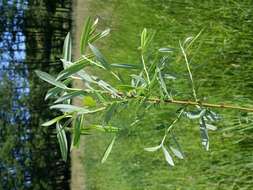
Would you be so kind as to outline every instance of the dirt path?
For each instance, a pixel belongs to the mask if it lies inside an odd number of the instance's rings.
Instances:
[[[73,25],[72,29],[73,49],[73,54],[74,58],[78,58],[80,56],[79,43],[83,24],[86,16],[88,12],[88,7],[90,0],[73,0],[73,11],[72,15]],[[85,190],[85,176],[83,162],[84,158],[83,157],[83,153],[84,141],[82,138],[80,141],[80,148],[78,149],[74,149],[71,154],[71,190]],[[74,84],[75,87],[82,86],[82,84],[77,81]],[[79,104],[81,103],[76,100],[74,100],[74,104]]]

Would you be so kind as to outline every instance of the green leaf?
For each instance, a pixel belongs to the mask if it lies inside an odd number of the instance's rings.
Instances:
[[[49,99],[49,98],[57,95],[61,92],[62,92],[62,89],[58,87],[54,87],[54,88],[49,89],[44,99],[46,100]]]
[[[209,139],[208,132],[205,121],[203,117],[202,116],[199,122],[200,124],[199,128],[200,126],[200,134],[201,136],[202,144],[208,152],[209,148]]]
[[[86,93],[83,91],[73,91],[75,92],[71,92],[64,95],[57,99],[54,103],[59,103],[64,101],[67,100],[71,99],[78,96],[84,96]]]
[[[108,124],[107,123],[109,122],[116,111],[118,104],[115,102],[113,103],[109,106],[108,107],[105,112],[104,121],[104,123]]]
[[[185,157],[182,150],[180,145],[177,140],[177,138],[173,135],[175,134],[171,133],[172,137],[172,142],[174,142],[173,146],[176,146],[176,149],[175,147],[173,152],[173,149],[172,151],[175,155],[181,159],[183,159]],[[171,147],[173,148],[172,146]]]
[[[141,47],[142,53],[144,53],[150,44],[153,39],[155,35],[155,32],[153,31],[151,31],[148,33],[146,28],[144,28],[143,32],[142,30],[141,39]]]
[[[146,86],[146,82],[144,78],[142,76],[133,74],[131,75],[130,76],[136,81],[133,83],[138,84],[139,84],[140,82],[141,86]]]
[[[217,127],[211,124],[207,124],[206,122],[206,125],[207,129],[215,131],[216,129],[217,131]]]
[[[89,44],[89,46],[91,50],[92,51],[96,58],[101,64],[104,68],[108,70],[110,69],[110,65],[102,54],[96,47],[91,44]]]
[[[184,46],[185,46],[190,43],[192,43],[190,42],[194,39],[193,36],[189,36],[191,37],[188,37],[184,40],[183,45]]]
[[[91,111],[85,108],[81,107],[79,107],[74,105],[66,104],[57,104],[52,106],[51,105],[50,109],[58,109],[62,111],[63,112],[70,112],[68,113],[73,112],[79,112],[84,113],[84,112],[88,113]]]
[[[194,37],[190,37],[186,38],[186,40],[184,42],[183,46],[186,46],[186,50],[187,49],[199,38],[201,34],[204,30],[204,28]]]
[[[161,145],[153,147],[144,148],[145,151],[152,152],[159,150],[161,147]]]
[[[70,33],[68,33],[64,41],[63,52],[63,59],[67,61],[71,62],[71,57],[72,45]]]
[[[68,147],[67,139],[66,136],[64,128],[61,126],[59,122],[57,122],[56,129],[58,142],[59,142],[62,158],[65,161],[67,161]]]
[[[58,79],[58,81],[66,78],[76,73],[81,70],[87,65],[87,61],[83,60],[81,61],[73,64],[67,68],[61,71],[56,79],[57,81]]]
[[[162,149],[166,160],[169,165],[174,166],[174,163],[172,158],[167,150],[163,145],[162,148]]]
[[[68,61],[64,59],[60,59],[63,64],[63,68],[65,69],[72,65],[73,63],[70,61]]]
[[[89,42],[89,39],[92,26],[91,18],[89,17],[87,17],[85,24],[83,28],[81,37],[80,48],[81,54],[84,54]]]
[[[192,112],[194,111],[190,112],[185,112],[185,115],[190,119],[199,119],[200,118],[205,114],[206,110],[204,109],[196,111]]]
[[[110,29],[108,29],[110,28],[106,29],[100,33],[100,38],[102,38],[108,35],[109,33],[110,35]]]
[[[144,51],[146,42],[147,30],[148,29],[144,28],[141,34],[141,47],[142,51]]]
[[[104,163],[107,159],[109,155],[110,154],[116,138],[116,136],[114,136],[111,142],[104,153],[104,154],[102,158],[101,163]]]
[[[159,68],[158,67],[156,71],[158,75],[157,79],[160,84],[161,89],[165,94],[166,96],[170,98],[170,96],[168,92],[166,84],[164,80],[161,72]]]
[[[45,72],[44,72],[37,70],[35,71],[37,75],[38,76],[43,80],[53,85],[62,89],[67,89],[67,86],[64,84],[58,81],[56,81],[56,79],[52,76]]]
[[[219,115],[212,111],[208,110],[207,109],[207,113],[205,115],[205,119],[210,120],[212,122],[214,122],[220,120],[221,118]]]
[[[116,127],[109,125],[90,125],[90,126],[83,128],[86,130],[95,130],[108,133],[115,133],[119,131],[120,129],[117,127]]]
[[[45,101],[46,100],[52,97],[55,97],[60,94],[63,90],[62,89],[58,87],[54,87],[54,88],[49,89],[45,97]],[[67,85],[73,81],[71,80],[73,79],[70,78],[66,79],[64,82],[63,80],[63,84]]]
[[[58,104],[51,106],[50,109],[58,109],[63,112],[71,113],[73,112],[77,112],[77,114],[90,114],[94,113],[99,112],[105,109],[105,107],[103,107],[96,109],[90,110],[85,108],[72,105],[66,104]]]
[[[45,127],[50,126],[64,118],[69,117],[73,117],[70,115],[63,115],[61,116],[55,117],[55,118],[42,124],[42,126],[47,126]]]
[[[94,91],[94,94],[101,103],[106,103],[106,100],[103,96],[103,95],[96,91]]]
[[[164,74],[164,78],[167,79],[172,80],[176,80],[176,77],[172,75],[168,74]]]
[[[84,115],[80,116],[82,117],[78,116],[76,117],[73,123],[74,130],[72,144],[72,148],[73,146],[75,147],[79,147],[80,142],[81,130],[82,125],[83,127],[84,121]]]
[[[100,87],[105,90],[111,93],[112,95],[116,97],[121,97],[118,95],[118,91],[115,89],[110,85],[104,81],[103,80],[99,80],[97,83],[99,86]]]
[[[117,85],[117,89],[124,91],[127,91],[134,90],[137,88],[129,85],[119,85],[118,87]]]
[[[164,47],[166,48],[159,48],[159,50],[157,51],[165,53],[170,53],[174,51],[176,49],[172,48],[168,48]]]
[[[171,146],[170,147],[171,151],[175,154],[174,155],[181,159],[184,159],[184,157],[182,153],[180,153],[182,152],[177,149]]]
[[[114,63],[109,65],[112,67],[124,69],[141,69],[140,66],[133,64],[126,64]]]
[[[89,107],[95,107],[96,105],[96,101],[90,96],[85,96],[83,99],[83,105]]]
[[[89,75],[86,71],[82,70],[77,73],[77,74],[80,78],[86,82],[94,83],[95,81],[91,78],[93,77]]]
[[[89,34],[92,35],[95,31],[99,20],[100,19],[96,18],[93,23],[91,27],[91,30]]]
[[[110,29],[107,29],[101,32],[102,33],[97,33],[97,34],[92,36],[89,41],[89,43],[92,43],[102,38],[107,36],[110,32]]]

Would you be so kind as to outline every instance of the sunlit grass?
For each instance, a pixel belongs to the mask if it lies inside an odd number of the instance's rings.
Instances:
[[[94,12],[102,17],[105,26],[111,26],[113,34],[100,46],[111,62],[118,62],[123,59],[125,63],[140,64],[138,47],[141,30],[145,27],[155,29],[157,32],[153,46],[158,48],[164,46],[179,47],[178,41],[192,35],[196,35],[203,28],[203,32],[193,47],[191,54],[191,65],[196,83],[198,97],[204,97],[211,102],[236,102],[240,104],[251,104],[253,75],[252,58],[252,22],[253,16],[250,1],[197,1],[187,0],[183,2],[132,0],[124,1],[108,0],[106,1],[95,1],[91,3],[90,13]],[[123,190],[140,190],[145,189],[149,190],[180,189],[192,190],[199,189],[251,189],[252,181],[250,165],[253,157],[248,151],[252,151],[252,140],[245,144],[234,143],[244,135],[228,132],[224,133],[219,130],[210,134],[210,152],[204,151],[200,145],[198,127],[192,123],[185,123],[176,127],[180,142],[186,155],[186,159],[178,161],[175,168],[168,167],[162,154],[155,154],[143,151],[144,147],[155,145],[160,139],[164,131],[162,126],[156,126],[155,118],[151,115],[149,120],[134,129],[127,129],[116,139],[115,146],[106,163],[102,165],[100,161],[105,148],[110,141],[111,137],[105,137],[101,135],[85,137],[84,157],[84,171],[86,175],[87,186],[89,190],[112,190],[116,189]],[[178,64],[171,67],[173,72],[187,75],[182,57],[174,57]],[[235,117],[235,113],[225,112],[229,120],[217,126],[222,129],[231,125],[231,118]],[[122,114],[122,118],[113,122],[119,126],[125,128],[129,125]],[[189,93],[189,88],[178,89]],[[167,120],[173,119],[168,115],[163,117]],[[187,87],[187,80],[180,80]],[[240,97],[245,97],[242,101]]]

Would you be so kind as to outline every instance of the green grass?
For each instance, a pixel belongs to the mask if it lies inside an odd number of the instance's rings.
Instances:
[[[112,30],[111,36],[100,45],[102,51],[112,63],[131,63],[140,64],[138,47],[140,43],[140,33],[144,27],[153,29],[157,32],[153,46],[157,48],[167,46],[179,48],[178,42],[189,36],[196,35],[203,29],[202,34],[190,51],[191,59],[191,66],[196,83],[198,96],[204,98],[209,102],[232,102],[239,105],[248,105],[252,104],[253,58],[252,60],[253,15],[249,0],[241,1],[200,1],[186,0],[182,1],[138,0],[128,0],[124,1],[114,0],[105,0],[103,1],[91,1],[90,6],[90,14],[99,15],[104,26],[109,26]],[[224,121],[219,124],[219,131],[210,133],[210,152],[204,151],[200,144],[199,132],[197,123],[184,121],[176,126],[176,133],[186,156],[185,160],[176,159],[176,166],[172,168],[168,166],[161,152],[153,153],[145,152],[142,148],[157,145],[162,138],[164,131],[164,125],[157,126],[156,122],[157,116],[147,112],[148,118],[135,128],[129,128],[130,123],[129,118],[134,116],[126,111],[122,113],[111,122],[123,129],[117,138],[111,154],[105,164],[101,165],[100,160],[104,151],[112,137],[103,135],[89,136],[85,137],[84,158],[84,169],[88,190],[146,190],[183,189],[187,190],[220,189],[252,189],[252,139],[249,132],[222,132],[222,129],[235,125],[232,119],[241,114],[236,112],[221,111],[224,115]],[[181,54],[177,51],[173,56],[173,65],[171,65],[171,72],[175,72],[180,79],[173,86],[181,92],[187,94],[191,93],[187,80],[188,74]],[[174,106],[168,106],[160,109],[156,114],[163,118],[165,125],[175,117],[173,114]],[[242,138],[246,138],[239,143],[234,143]]]

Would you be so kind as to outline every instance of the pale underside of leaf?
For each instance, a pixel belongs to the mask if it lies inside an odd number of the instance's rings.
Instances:
[[[63,52],[63,59],[67,61],[71,61],[72,47],[71,36],[69,32],[68,33],[64,41]],[[64,67],[65,69],[65,64]]]
[[[50,126],[54,124],[64,118],[69,117],[73,117],[70,115],[63,115],[61,116],[55,117],[55,118],[42,124],[42,126]]]
[[[101,160],[101,163],[104,163],[107,159],[112,150],[112,148],[114,144],[116,137],[117,136],[114,136],[111,142],[107,148]]]
[[[171,156],[167,150],[163,145],[162,148],[162,149],[166,160],[169,165],[174,166],[174,162]]]
[[[37,70],[35,71],[38,76],[43,80],[53,85],[62,89],[67,89],[67,86],[64,84],[58,81],[56,81],[56,79],[52,76],[45,72],[44,72]]]
[[[171,146],[170,147],[171,151],[175,154],[174,155],[181,159],[184,159],[184,157],[182,153],[180,153],[182,152],[177,149]]]
[[[153,147],[150,147],[144,148],[145,151],[152,152],[159,150],[161,147],[161,145]]]
[[[202,144],[208,152],[209,149],[209,139],[208,132],[204,118],[202,117],[200,120],[200,132]]]

